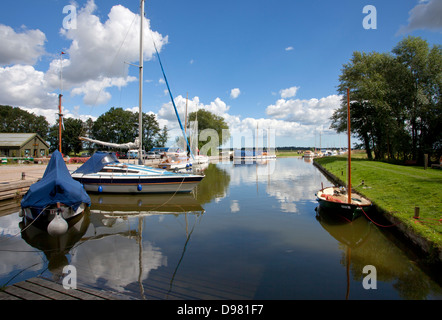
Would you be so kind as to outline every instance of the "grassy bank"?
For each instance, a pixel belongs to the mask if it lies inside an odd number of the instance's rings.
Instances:
[[[277,151],[276,152],[276,156],[279,157],[302,157],[304,155],[303,151],[300,153],[296,152],[298,151],[286,150],[279,150]]]
[[[442,248],[442,224],[440,220],[442,216],[441,188],[442,184],[442,170],[436,169],[426,169],[419,167],[403,166],[362,159],[356,159],[352,159],[352,187],[359,193],[367,197],[381,208],[400,220],[404,224],[418,234],[434,243],[437,247]],[[325,157],[314,160],[336,177],[343,181],[347,181],[347,157]],[[415,207],[420,207],[420,220],[413,218]],[[364,185],[361,184],[364,179]]]

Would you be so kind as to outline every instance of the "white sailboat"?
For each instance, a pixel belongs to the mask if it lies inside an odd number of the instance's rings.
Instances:
[[[179,193],[192,191],[195,187],[204,177],[203,175],[170,172],[166,170],[154,168],[142,165],[144,161],[142,154],[142,103],[143,81],[143,30],[144,8],[144,0],[140,0],[140,43],[139,88],[139,135],[134,143],[119,144],[115,144],[84,138],[82,139],[105,145],[118,148],[130,149],[137,148],[138,152],[139,161],[138,165],[128,164],[119,162],[114,153],[106,152],[97,152],[84,164],[72,173],[72,178],[82,183],[85,189],[90,192],[111,193]]]

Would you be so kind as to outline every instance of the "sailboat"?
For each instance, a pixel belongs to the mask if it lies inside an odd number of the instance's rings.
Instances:
[[[350,133],[351,135],[350,124],[350,104],[349,89],[347,89],[347,113],[348,149],[348,161],[347,188],[343,187],[331,187],[321,188],[316,194],[319,206],[325,209],[329,209],[349,220],[352,221],[361,215],[362,211],[367,212],[372,206],[371,201],[355,193],[352,194],[351,185],[351,140]]]
[[[110,152],[97,152],[84,164],[72,173],[72,178],[82,183],[86,191],[104,193],[182,193],[191,192],[204,177],[204,175],[170,172],[163,169],[154,168],[143,165],[144,161],[142,149],[142,109],[143,65],[143,30],[144,8],[144,0],[141,0],[140,31],[139,102],[139,135],[134,143],[118,144],[109,143],[93,140],[92,142],[112,147],[129,149],[138,148],[138,165],[132,164],[120,163],[115,154]],[[83,140],[91,140],[82,137]]]

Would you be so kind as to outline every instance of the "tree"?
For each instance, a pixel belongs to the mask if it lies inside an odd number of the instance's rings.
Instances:
[[[69,118],[65,118],[63,121],[64,127],[62,131],[62,153],[67,154],[73,152],[77,154],[83,149],[82,142],[79,138],[80,136],[84,136],[84,123],[79,119]],[[48,140],[50,143],[50,152],[57,150],[59,145],[59,127],[58,123],[53,126],[50,129]]]
[[[156,146],[161,147],[165,147],[165,146],[167,142],[169,137],[168,135],[168,131],[167,126],[164,126],[162,131],[158,135],[158,137],[156,141]]]
[[[92,130],[94,122],[93,121],[91,118],[89,118],[84,122],[83,123],[83,133],[85,137],[92,137]],[[84,147],[86,149],[90,151],[93,149],[92,144],[93,146],[93,143],[88,141],[83,141],[82,144]]]
[[[134,142],[138,135],[138,112],[134,113],[130,111],[126,111],[121,108],[112,108],[102,115],[93,123],[91,133],[91,138],[102,141],[119,144],[130,142]],[[155,144],[160,133],[160,127],[155,115],[151,113],[143,113],[142,146],[144,150],[150,150]]]
[[[137,135],[138,123],[138,119],[135,114],[129,111],[125,111],[121,108],[116,108],[112,107],[109,111],[101,115],[94,123],[92,127],[92,138],[98,140],[107,142],[120,144],[130,142],[134,142]]]
[[[434,46],[430,49],[427,42],[421,38],[409,37],[403,40],[389,53],[366,53],[354,52],[352,58],[349,63],[344,65],[339,80],[338,90],[343,96],[341,107],[333,113],[331,127],[340,132],[345,131],[347,119],[346,100],[346,89],[351,88],[351,117],[352,133],[359,137],[363,142],[369,159],[373,150],[376,159],[396,159],[400,158],[404,159],[411,158],[422,162],[424,153],[434,154],[438,159],[442,152],[442,108],[441,104],[442,54],[441,46]]]
[[[331,127],[335,129],[339,132],[345,132],[347,127],[347,99],[346,90],[350,87],[351,113],[351,123],[352,133],[356,135],[363,141],[368,158],[372,159],[372,150],[375,154],[375,158],[382,158],[386,155],[391,155],[394,141],[393,137],[400,130],[394,120],[394,116],[398,112],[397,103],[389,93],[391,89],[388,79],[388,75],[395,67],[394,58],[388,54],[354,52],[352,59],[349,64],[344,65],[340,79],[340,84],[338,88],[339,93],[343,95],[341,106],[333,115]]]
[[[211,141],[211,139],[215,139],[213,137],[209,139],[212,144],[216,144],[216,146],[220,146],[229,140],[230,136],[229,132],[229,128],[225,121],[223,117],[214,114],[209,111],[201,109],[195,112],[189,113],[189,122],[197,120],[198,122],[198,149],[202,150],[200,149],[209,142],[205,140],[200,137],[201,132],[207,129],[213,129],[217,133],[218,137],[218,141]]]
[[[156,139],[160,132],[160,127],[155,115],[151,113],[143,113],[143,124],[142,122],[143,130],[143,150],[149,150],[153,148],[155,143]],[[135,113],[136,118],[138,119],[138,113],[139,112]]]
[[[12,107],[13,106],[0,105],[0,132],[7,133],[37,133],[46,141],[49,129],[49,124],[44,116],[37,116],[34,114],[21,109]]]
[[[412,155],[413,159],[423,161],[423,153],[431,153],[434,145],[440,144],[441,138],[441,122],[442,118],[441,113],[442,109],[441,102],[442,54],[442,46],[436,45],[430,49],[427,41],[417,37],[408,36],[404,39],[392,50],[395,55],[398,62],[404,67],[406,71],[403,84],[407,91],[408,102],[407,107],[408,118],[412,139]]]

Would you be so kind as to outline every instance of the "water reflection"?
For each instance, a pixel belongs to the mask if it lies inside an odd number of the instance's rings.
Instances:
[[[350,277],[351,255],[358,248],[366,241],[370,234],[372,229],[372,225],[364,219],[357,219],[349,223],[344,219],[329,210],[328,211],[323,208],[318,206],[315,209],[317,213],[316,218],[323,228],[342,245],[344,256],[341,263],[346,266],[346,279],[347,283],[345,299],[349,299],[350,289]]]
[[[89,215],[83,212],[83,213],[68,221],[68,231],[64,234],[60,236],[54,237],[48,234],[47,229],[47,223],[40,224],[39,221],[31,222],[25,216],[19,224],[23,240],[31,246],[39,250],[44,253],[47,264],[47,269],[51,272],[53,280],[58,281],[62,279],[63,275],[63,268],[69,264],[68,257],[67,257],[72,248],[79,242],[85,233],[89,225]]]
[[[363,279],[367,274],[362,273],[364,266],[371,265],[376,268],[377,281],[379,289],[384,294],[393,288],[398,296],[394,298],[411,299],[428,299],[442,294],[441,287],[419,268],[417,263],[408,260],[406,254],[393,244],[381,231],[365,218],[361,217],[349,223],[332,212],[317,207],[317,220],[328,233],[339,242],[339,246],[342,252],[341,263],[346,269],[347,289],[346,298],[363,299],[375,294],[362,288],[361,284]],[[351,281],[356,289],[355,295],[350,295],[350,285]],[[382,288],[387,283],[392,283],[392,288]],[[390,293],[390,298],[395,296]]]
[[[40,275],[59,278],[61,268],[68,263],[77,267],[78,284],[122,293],[143,299],[436,299],[442,298],[441,288],[404,250],[397,247],[388,232],[382,232],[362,216],[350,224],[337,221],[316,210],[315,192],[322,183],[327,184],[327,180],[312,164],[300,159],[286,158],[262,162],[246,163],[226,162],[209,165],[205,172],[206,177],[190,195],[91,195],[92,205],[79,220],[72,224],[65,238],[54,239],[36,226],[29,226],[15,213],[0,216],[0,285],[10,284]],[[362,285],[364,265],[376,266],[378,290],[365,290]]]

